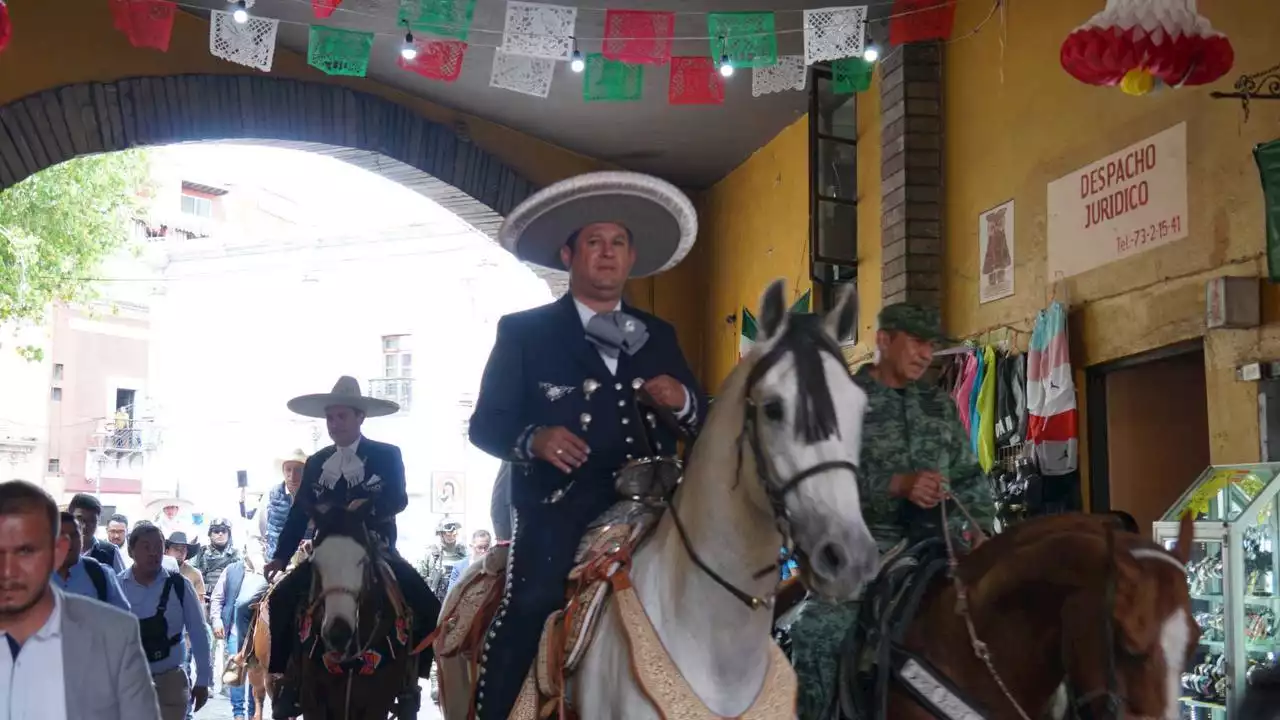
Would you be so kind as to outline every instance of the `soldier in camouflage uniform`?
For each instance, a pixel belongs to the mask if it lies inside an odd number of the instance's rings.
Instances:
[[[863,516],[882,554],[902,542],[941,532],[938,504],[949,494],[962,503],[989,535],[996,504],[989,484],[982,474],[952,399],[942,389],[921,381],[932,360],[935,343],[944,342],[938,311],[903,302],[886,306],[880,313],[876,339],[879,355],[876,364],[865,366],[855,375],[855,382],[866,392],[869,402],[864,422],[858,480]],[[828,604],[811,598],[798,613],[791,627],[792,660],[800,682],[798,708],[799,720],[825,719],[835,685],[841,644],[856,618],[859,603]],[[965,517],[959,512],[949,514],[952,536],[963,544],[968,536]]]

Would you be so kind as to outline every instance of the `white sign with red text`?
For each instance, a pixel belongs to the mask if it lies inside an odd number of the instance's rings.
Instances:
[[[1188,233],[1186,123],[1175,126],[1056,180],[1048,185],[1048,267],[1050,280],[1072,276],[1186,237]]]

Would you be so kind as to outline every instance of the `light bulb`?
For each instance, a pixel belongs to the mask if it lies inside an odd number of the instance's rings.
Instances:
[[[864,49],[863,58],[865,61],[873,63],[877,61],[879,54],[878,48],[873,45],[869,45]]]
[[[417,58],[418,52],[414,44],[413,38],[411,33],[406,33],[405,39],[400,52],[402,58],[406,61],[411,61]]]
[[[238,0],[235,5],[232,15],[235,22],[239,24],[244,24],[248,22],[249,16],[245,0]]]
[[[724,77],[727,78],[732,76],[734,72],[734,68],[727,55],[722,55],[720,60],[719,67],[720,74]]]
[[[573,73],[580,73],[584,71],[585,67],[585,62],[581,53],[579,50],[574,50],[571,58],[570,67]]]

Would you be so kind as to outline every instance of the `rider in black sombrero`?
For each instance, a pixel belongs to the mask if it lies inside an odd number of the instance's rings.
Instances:
[[[635,402],[641,389],[676,416],[686,433],[696,434],[707,402],[688,366],[670,325],[621,301],[627,279],[666,271],[687,254],[696,236],[696,217],[691,203],[678,189],[660,180],[636,173],[608,172],[579,176],[542,190],[510,214],[500,233],[500,242],[520,259],[570,273],[570,293],[556,302],[501,318],[468,433],[474,445],[512,464],[510,488],[515,511],[514,538],[503,605],[484,645],[476,707],[478,720],[506,719],[535,655],[545,619],[564,604],[565,584],[577,545],[588,524],[617,500],[613,475],[631,459],[654,453],[674,455],[677,436],[650,413],[641,418]]]

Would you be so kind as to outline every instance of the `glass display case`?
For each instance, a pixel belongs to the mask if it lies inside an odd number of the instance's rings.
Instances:
[[[1276,506],[1280,490],[1280,462],[1245,465],[1209,466],[1153,528],[1154,541],[1169,549],[1176,543],[1181,515],[1190,510],[1194,521],[1193,545],[1187,571],[1193,614],[1202,631],[1200,642],[1183,676],[1181,717],[1196,720],[1230,720],[1252,669],[1275,664],[1280,653],[1280,554],[1275,551],[1280,532],[1280,512]]]

